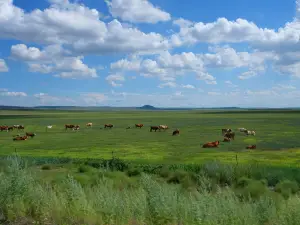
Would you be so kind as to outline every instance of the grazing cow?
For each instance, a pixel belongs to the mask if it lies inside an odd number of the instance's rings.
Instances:
[[[131,127],[129,126],[125,129],[131,129]]]
[[[135,124],[135,127],[137,128],[141,128],[145,125],[141,124]]]
[[[155,133],[158,129],[159,131],[159,126],[151,126],[150,128],[150,132],[152,132],[152,130],[155,130]]]
[[[72,129],[73,130],[79,130],[80,128],[80,126],[79,125],[75,125]]]
[[[224,138],[223,142],[230,142],[231,140],[231,138],[225,137]]]
[[[9,132],[10,131],[13,131],[14,127],[12,126],[11,126],[7,128]]]
[[[50,129],[54,126],[50,125],[49,125],[45,128]]]
[[[255,133],[257,132],[253,131],[246,130],[245,133],[247,135],[251,135],[255,136],[257,134]]]
[[[36,134],[31,132],[26,132],[26,136],[28,136],[32,138],[35,136],[36,136]]]
[[[179,135],[180,131],[177,129],[174,131],[173,131],[172,135],[175,136],[175,135]]]
[[[159,125],[159,131],[162,130],[167,130],[168,128],[168,126],[166,125]]]
[[[75,126],[76,125],[69,124],[65,124],[65,130],[69,129],[73,129]]]
[[[92,122],[86,124],[87,127],[92,127],[94,125],[91,123]]]
[[[235,136],[235,133],[230,131],[231,132],[226,132],[224,136],[224,137],[234,140]]]
[[[256,145],[250,145],[245,148],[247,149],[256,149]]]
[[[8,133],[8,126],[0,126],[0,130],[3,131],[7,131]]]
[[[27,140],[28,137],[26,135],[24,136],[18,136],[13,138],[13,141],[26,140]]]
[[[20,130],[24,130],[26,128],[22,125],[18,125],[17,129]]]
[[[225,134],[232,131],[232,129],[228,128],[224,129],[222,129],[222,134],[224,137],[224,133]]]
[[[106,124],[105,123],[104,128],[112,128],[113,126],[113,124]]]
[[[239,128],[237,129],[241,132],[244,132],[248,129],[244,128]]]
[[[202,147],[205,148],[213,148],[218,147],[218,146],[220,142],[218,141],[214,141],[216,142],[209,142],[203,145]]]

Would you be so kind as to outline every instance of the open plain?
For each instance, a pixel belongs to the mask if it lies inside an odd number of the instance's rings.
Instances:
[[[10,111],[2,110],[0,114],[0,125],[6,125],[11,126],[16,124],[25,125],[24,131],[15,130],[8,132],[2,131],[0,135],[0,155],[10,155],[16,152],[21,156],[50,157],[93,158],[111,158],[112,154],[121,159],[142,163],[199,163],[211,160],[218,160],[222,162],[236,162],[236,155],[239,162],[260,162],[267,164],[285,166],[297,166],[299,162],[300,150],[299,128],[300,122],[300,115],[298,110],[233,110],[229,111],[213,110],[160,111],[144,111],[140,110],[132,111],[50,111],[46,110],[26,111]],[[228,143],[223,142],[223,137],[221,133],[221,128],[231,128],[236,134],[235,140]],[[13,136],[18,134],[22,135],[26,132],[35,132],[36,136],[25,141],[13,141]],[[150,132],[150,125],[168,124],[169,129],[165,131]],[[208,149],[201,148],[204,143],[217,140],[222,141],[218,148]],[[248,136],[238,131],[238,127],[256,131],[256,136]],[[80,125],[80,130],[76,131],[70,130],[65,131],[64,124],[73,124]],[[257,144],[257,150],[246,150],[246,145]],[[172,132],[177,128],[181,131],[179,136],[172,136]],[[106,123],[114,124],[113,128],[103,128]],[[136,123],[144,124],[143,128],[134,128]],[[94,127],[86,127],[87,122],[92,122]],[[52,129],[45,129],[49,125],[53,125]],[[130,125],[132,129],[125,129]]]

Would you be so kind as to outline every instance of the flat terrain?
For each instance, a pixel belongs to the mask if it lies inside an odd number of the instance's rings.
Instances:
[[[137,162],[162,163],[196,163],[216,159],[225,162],[235,162],[237,153],[239,162],[250,162],[254,160],[265,164],[295,166],[300,162],[300,111],[279,112],[267,111],[240,112],[234,111],[229,112],[192,110],[188,111],[101,111],[93,112],[71,111],[10,111],[2,110],[0,114],[0,125],[10,125],[21,124],[25,126],[25,131],[0,132],[0,155],[10,155],[16,151],[22,156],[45,156],[87,158],[110,158],[113,152],[119,158]],[[218,140],[222,141],[221,128],[233,128],[236,133],[236,140],[230,143],[223,143],[216,149],[202,149],[202,143]],[[29,140],[16,142],[12,140],[13,135],[26,133],[25,132],[35,132],[37,136]],[[167,131],[155,132],[149,132],[150,125],[166,124],[171,128]],[[236,130],[242,126],[250,130],[255,130],[257,135],[248,137]],[[65,131],[64,124],[77,124],[81,126],[80,130],[76,132],[71,130]],[[248,144],[256,144],[259,149],[251,151],[244,149]],[[112,123],[115,127],[111,129],[101,129],[105,123]],[[177,128],[181,131],[180,136],[172,136],[172,131]],[[144,128],[134,128],[135,123],[144,123]],[[87,122],[92,122],[94,126],[90,128],[84,127]],[[46,131],[46,125],[53,125],[53,129]],[[126,130],[126,126],[133,126],[133,128]]]

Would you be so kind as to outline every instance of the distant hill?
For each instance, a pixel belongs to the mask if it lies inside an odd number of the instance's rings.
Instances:
[[[152,110],[154,110],[159,109],[155,107],[150,105],[145,105],[141,107],[136,108],[139,109]]]

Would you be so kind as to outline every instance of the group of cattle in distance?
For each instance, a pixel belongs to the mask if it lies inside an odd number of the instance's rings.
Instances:
[[[228,128],[220,130],[222,131],[223,138],[224,136],[223,142],[230,142],[235,139],[235,132],[232,131],[232,129]],[[215,142],[210,142],[206,143],[201,147],[205,148],[217,148],[220,143],[220,141],[213,141]],[[246,134],[248,137],[248,135],[252,135],[255,136],[256,134],[256,132],[255,131],[251,131],[244,128],[239,128],[238,130],[242,133]],[[256,145],[250,145],[245,148],[247,149],[256,149]]]
[[[160,125],[158,126],[150,126],[150,131],[151,133],[153,129],[156,133],[157,129],[158,131],[170,129],[169,128],[167,125]],[[65,124],[65,130],[70,129],[75,130],[79,130],[80,128],[80,126],[79,125],[69,124]],[[175,135],[179,135],[180,132],[179,129],[177,129],[173,131],[172,135],[175,136]],[[104,128],[112,128],[115,126],[112,124],[104,124]],[[140,128],[144,127],[144,124],[135,124],[135,128]],[[86,124],[86,127],[93,127],[93,123],[90,122]],[[133,127],[129,126],[125,129],[130,129]]]
[[[12,131],[16,129],[19,130],[24,130],[25,127],[23,125],[19,125],[7,126],[5,125],[3,126],[4,125],[0,126],[0,131],[8,131],[6,132],[11,131]]]

